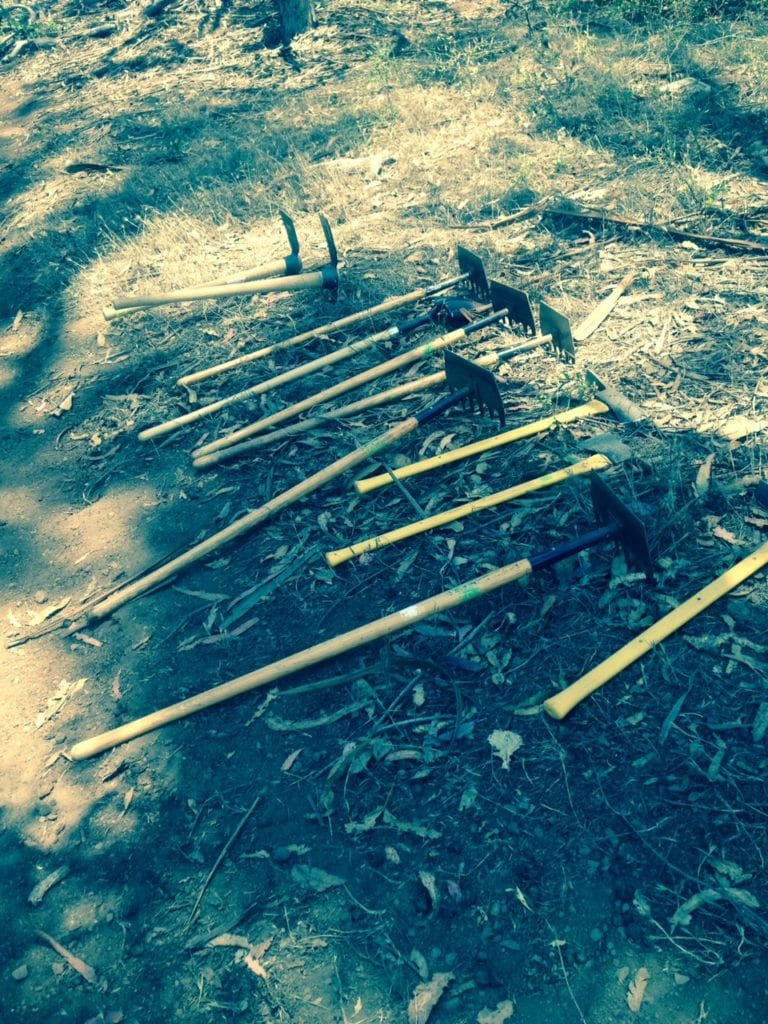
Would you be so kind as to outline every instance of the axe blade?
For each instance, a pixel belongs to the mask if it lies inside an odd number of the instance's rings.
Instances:
[[[446,381],[452,392],[466,390],[472,411],[476,405],[481,413],[485,408],[490,416],[497,416],[502,427],[505,423],[505,413],[502,399],[495,377],[492,372],[448,350],[444,354]]]

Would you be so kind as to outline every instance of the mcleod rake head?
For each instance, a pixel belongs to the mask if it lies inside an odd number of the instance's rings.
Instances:
[[[466,286],[469,293],[479,299],[488,300],[490,296],[490,290],[483,263],[479,256],[462,246],[457,246],[457,256],[461,273],[468,275]]]
[[[444,354],[446,381],[452,392],[466,391],[471,410],[474,411],[475,405],[481,413],[485,408],[490,416],[498,416],[502,428],[505,423],[505,414],[502,399],[493,373],[448,350]]]
[[[557,351],[561,358],[568,362],[574,362],[576,354],[569,320],[563,315],[542,301],[539,306],[540,331],[542,335],[551,335],[551,344]]]
[[[654,569],[644,524],[636,514],[626,506],[599,476],[594,476],[590,478],[591,497],[597,522],[604,525],[612,525],[616,527],[616,536],[622,546],[628,563],[643,569],[648,579],[652,581]]]
[[[535,325],[533,313],[527,294],[515,288],[493,280],[490,285],[490,294],[494,310],[507,309],[510,322],[521,325],[527,333],[535,334]]]

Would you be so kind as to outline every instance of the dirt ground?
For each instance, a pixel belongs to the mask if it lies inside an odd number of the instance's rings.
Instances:
[[[317,3],[317,26],[282,48],[272,5],[184,0],[163,4],[52,2],[5,11],[0,56],[0,173],[4,203],[0,249],[2,672],[2,1020],[94,1022],[216,1021],[383,1022],[762,1024],[768,1018],[766,576],[756,572],[558,722],[541,705],[766,541],[768,187],[766,24],[746,20],[651,30],[620,23],[549,18],[543,6],[476,2]],[[434,324],[143,442],[137,434],[428,310],[438,295],[271,353],[184,389],[177,379],[458,274],[458,245],[480,256],[488,277],[527,292],[539,327],[541,300],[567,318],[576,338],[575,363],[543,345],[493,366],[509,430],[592,400],[588,368],[640,406],[644,419],[623,425],[608,412],[541,430],[501,448],[359,495],[352,480],[453,450],[500,430],[489,411],[460,404],[102,619],[82,620],[104,595],[223,529],[447,393],[446,384],[337,420],[327,410],[444,367],[437,351],[322,407],[317,424],[202,470],[192,466],[192,451],[446,331]],[[324,553],[568,466],[597,450],[611,452],[601,477],[644,524],[654,575],[608,540],[448,610],[327,660],[84,760],[71,757],[73,745],[513,563],[536,556],[596,528],[588,477],[545,488],[329,568]],[[167,305],[107,320],[102,311],[117,299],[223,279],[288,253],[279,209],[293,217],[308,272],[329,261],[318,213],[327,215],[338,252],[339,294],[313,289]],[[525,341],[521,327],[496,324],[454,341],[453,350],[475,361]],[[621,284],[596,327],[584,321]]]

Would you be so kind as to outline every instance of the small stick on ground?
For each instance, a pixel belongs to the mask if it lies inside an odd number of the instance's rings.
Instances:
[[[262,790],[240,820],[235,829],[223,847],[206,878],[196,900],[184,930],[188,931],[197,918],[199,908],[205,893],[219,867],[263,796],[265,790]]]

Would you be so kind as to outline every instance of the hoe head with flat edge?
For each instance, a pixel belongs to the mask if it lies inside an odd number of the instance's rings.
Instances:
[[[526,333],[535,334],[535,325],[533,313],[527,294],[510,286],[502,284],[494,280],[490,284],[491,299],[494,310],[507,309],[510,322],[519,324],[525,329]]]
[[[447,385],[453,393],[466,390],[471,410],[474,411],[476,405],[481,413],[486,408],[490,416],[497,415],[501,426],[505,425],[505,413],[502,399],[494,375],[488,369],[481,367],[447,349],[444,353],[444,359]]]
[[[468,275],[466,286],[469,293],[479,299],[487,300],[490,294],[490,290],[483,263],[480,257],[464,247],[459,245],[457,249],[457,256],[461,273]]]
[[[575,362],[575,349],[569,320],[542,300],[539,305],[540,330],[542,335],[550,335],[552,339],[552,345],[565,362]]]
[[[654,580],[654,568],[648,544],[645,527],[642,521],[631,509],[627,507],[599,476],[595,475],[590,478],[591,497],[596,518],[600,524],[617,526],[616,535],[622,546],[628,564],[641,567],[650,582]]]
[[[289,242],[291,254],[298,255],[300,249],[300,245],[293,221],[288,214],[280,209],[278,212],[284,227]]]

